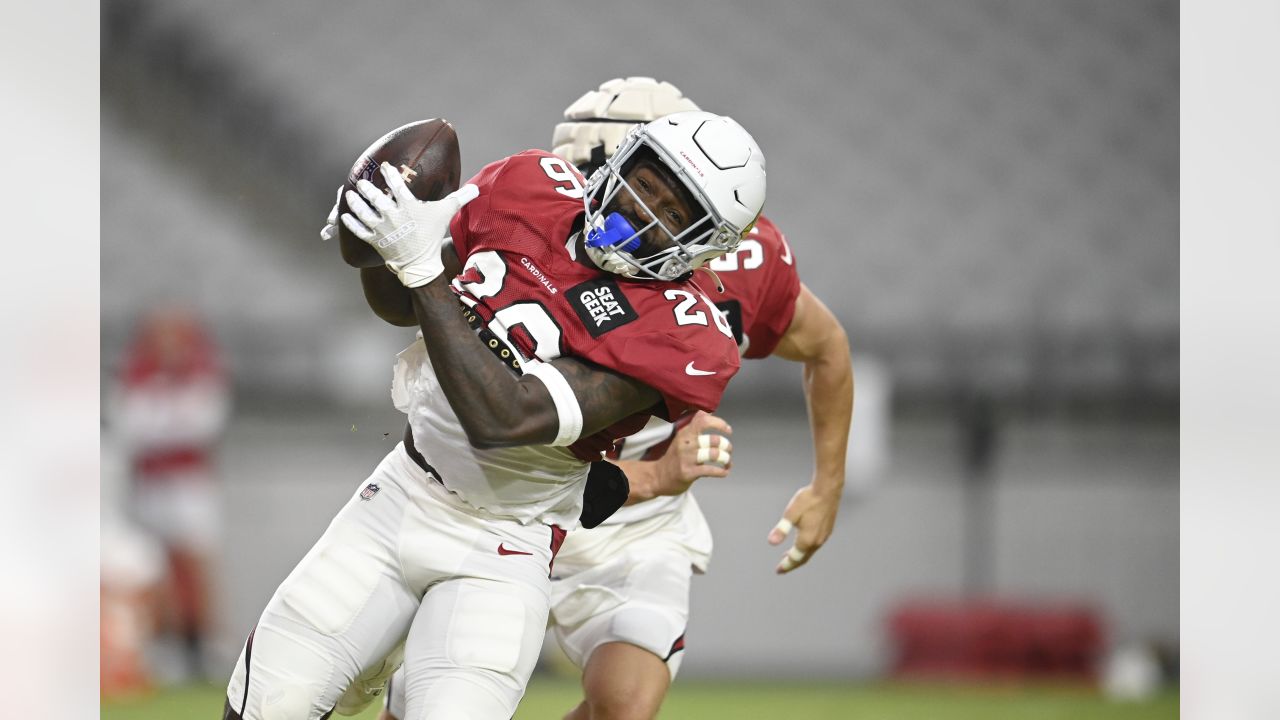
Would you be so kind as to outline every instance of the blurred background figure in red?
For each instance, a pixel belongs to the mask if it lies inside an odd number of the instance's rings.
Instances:
[[[166,306],[143,317],[126,351],[106,404],[109,426],[123,453],[131,484],[128,503],[133,518],[164,545],[168,571],[161,604],[159,653],[156,664],[164,680],[204,678],[206,641],[211,625],[211,563],[222,523],[213,452],[226,427],[230,409],[230,386],[216,344],[201,320],[191,311]],[[168,662],[165,651],[183,654],[185,662]]]
[[[102,696],[117,698],[137,695],[151,690],[151,674],[147,655],[157,629],[166,564],[162,544],[128,517],[127,472],[118,444],[109,432],[104,432],[101,443],[100,604],[100,690]]]

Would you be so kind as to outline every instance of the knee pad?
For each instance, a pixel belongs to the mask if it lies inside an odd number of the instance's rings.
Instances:
[[[257,720],[311,720],[322,715],[321,709],[316,707],[320,692],[315,687],[305,685],[287,684],[273,689],[258,698],[257,712],[248,716]]]
[[[328,685],[336,671],[331,657],[322,648],[259,623],[242,654],[228,686],[228,700],[233,711],[243,707],[242,720],[314,720],[330,710],[340,689],[329,689]]]

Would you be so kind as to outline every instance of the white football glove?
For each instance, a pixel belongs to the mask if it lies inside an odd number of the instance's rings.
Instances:
[[[413,288],[427,284],[441,275],[444,269],[440,253],[450,220],[466,204],[478,196],[478,187],[469,183],[437,201],[419,201],[409,189],[398,171],[385,161],[379,167],[391,193],[386,195],[370,182],[362,179],[357,184],[358,192],[348,191],[345,196],[352,213],[342,213],[341,221],[357,237],[373,246],[406,287]]]
[[[340,185],[337,190],[337,198],[326,219],[326,223],[320,231],[320,236],[322,240],[327,242],[337,237],[338,228],[336,224],[338,220],[338,210],[343,188]]]

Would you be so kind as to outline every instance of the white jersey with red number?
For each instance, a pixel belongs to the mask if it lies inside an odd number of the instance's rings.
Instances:
[[[728,320],[743,358],[763,358],[771,355],[791,323],[800,286],[795,260],[783,234],[770,220],[762,215],[750,234],[743,239],[735,252],[713,260],[708,266],[716,272],[724,287],[723,294],[711,290],[710,295]],[[643,430],[624,439],[609,456],[627,460],[655,460],[665,452],[681,422],[674,424],[653,417]],[[622,508],[605,521],[607,525],[635,522],[677,509],[687,495],[661,497]]]
[[[480,194],[454,217],[449,228],[464,269],[453,282],[454,291],[504,347],[523,361],[574,356],[648,384],[663,395],[655,413],[673,421],[698,409],[715,410],[725,386],[740,366],[731,326],[696,284],[627,279],[601,271],[574,251],[582,214],[582,177],[561,158],[533,149],[486,166],[472,180]],[[481,450],[471,447],[435,376],[421,338],[399,355],[393,387],[395,405],[408,415],[416,447],[439,472],[445,487],[474,507],[525,523],[537,521],[569,527],[577,522],[589,462],[611,449],[615,440],[635,432],[647,422],[649,414],[632,416],[567,448],[536,446]]]

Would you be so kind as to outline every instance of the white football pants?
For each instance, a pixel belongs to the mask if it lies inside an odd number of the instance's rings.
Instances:
[[[403,719],[509,720],[522,696],[539,653],[549,607],[549,570],[553,555],[553,528],[496,518],[465,505],[414,463],[399,444],[359,487],[316,544],[275,592],[240,655],[227,688],[228,703],[246,720],[314,720],[329,712],[352,680],[381,661],[404,641],[406,707]]]

